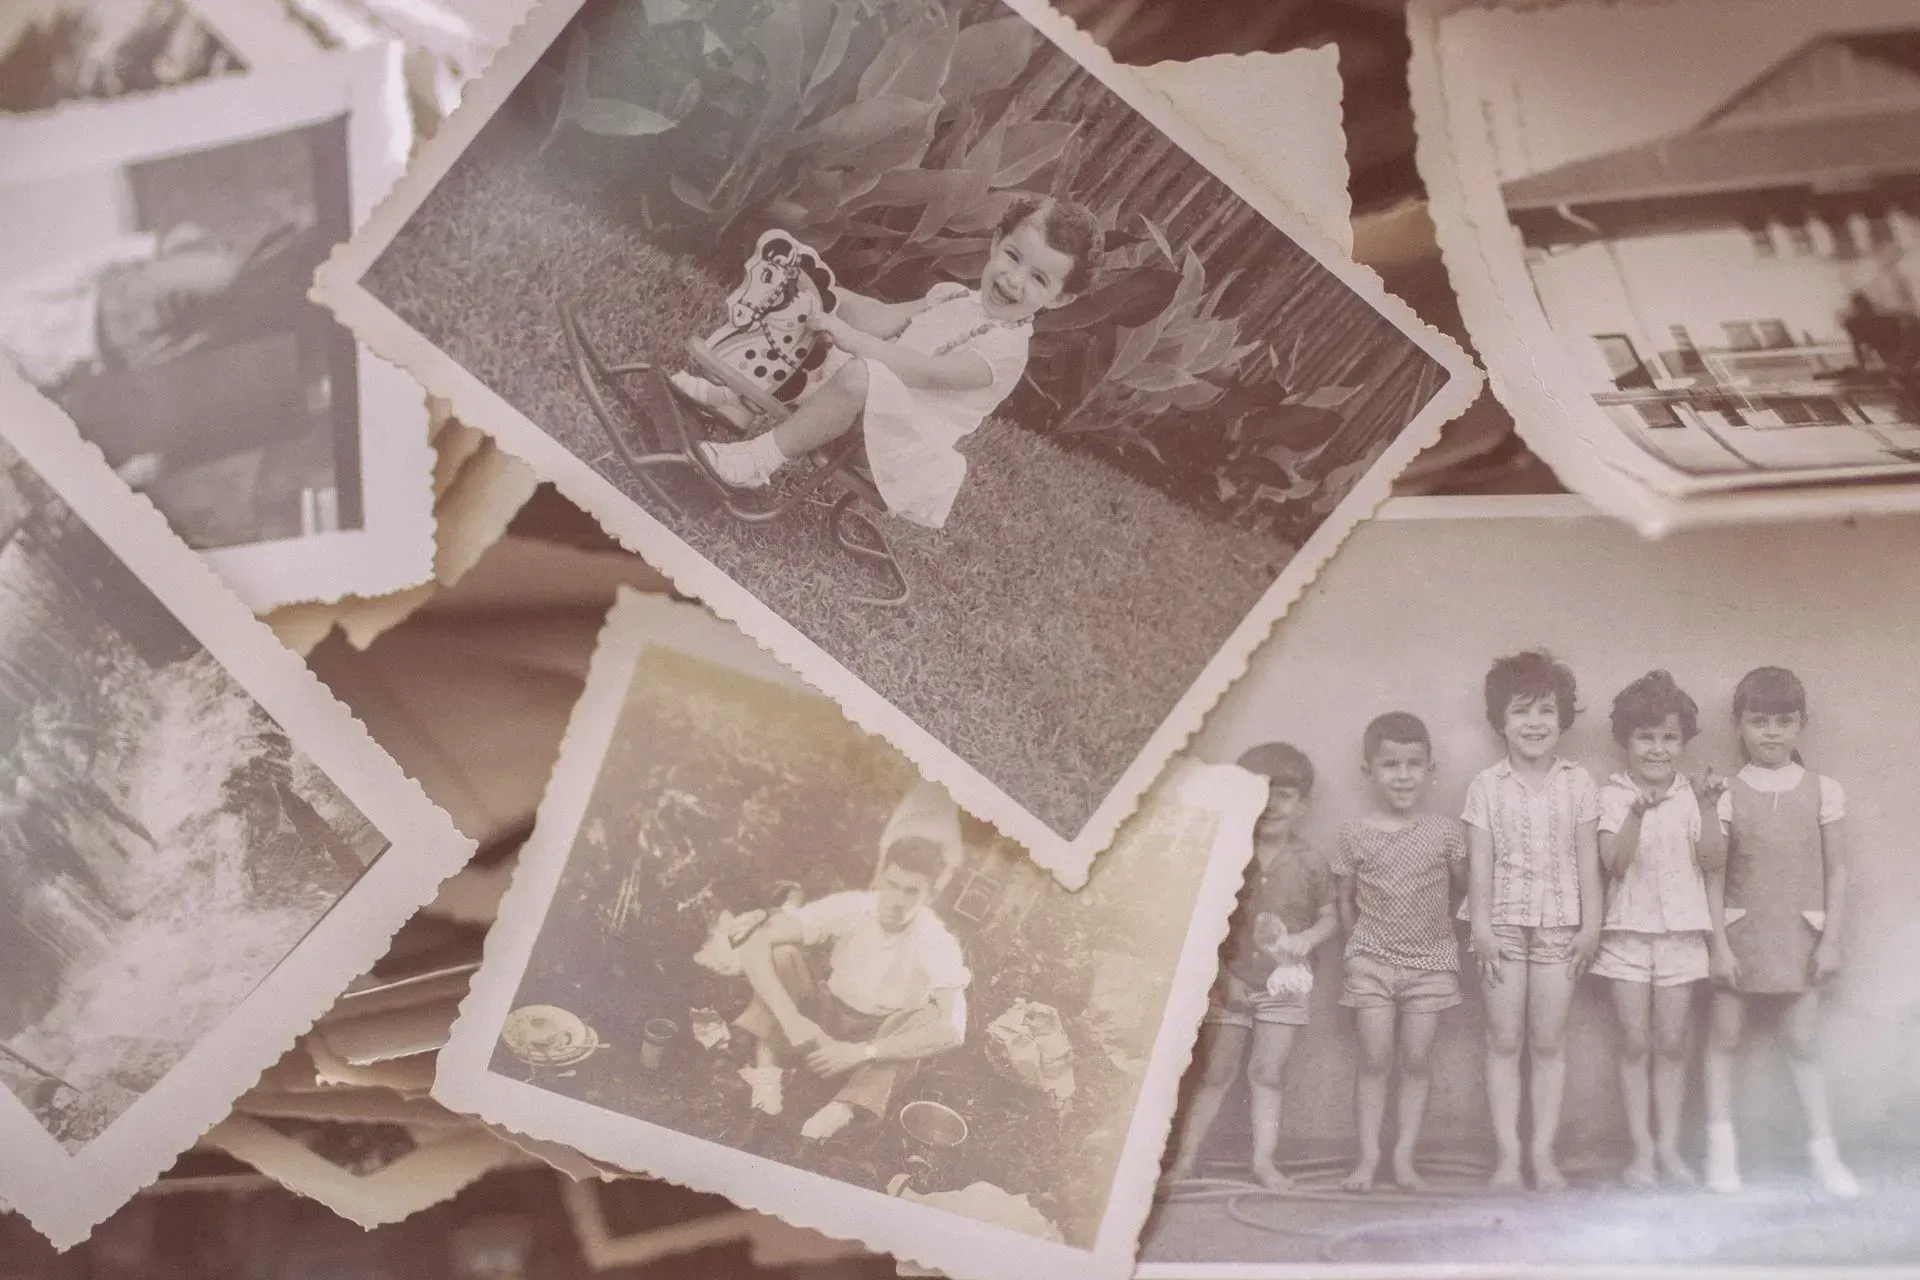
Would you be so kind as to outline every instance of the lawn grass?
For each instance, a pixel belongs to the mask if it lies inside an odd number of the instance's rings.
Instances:
[[[944,531],[881,518],[915,592],[907,607],[891,610],[861,605],[850,596],[884,586],[829,543],[822,506],[764,525],[739,525],[718,514],[682,520],[649,504],[608,451],[566,361],[558,310],[570,304],[611,359],[683,367],[683,340],[717,325],[727,284],[691,260],[662,253],[633,230],[560,197],[526,141],[496,123],[495,132],[470,151],[369,272],[366,286],[398,315],[570,450],[587,460],[692,546],[1058,833],[1074,836],[1214,652],[1280,572],[1295,549],[1275,538],[1210,521],[1091,457],[1068,454],[1041,437],[995,419],[963,443],[970,474]]]

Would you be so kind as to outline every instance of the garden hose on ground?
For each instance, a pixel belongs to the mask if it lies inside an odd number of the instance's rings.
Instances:
[[[1272,1200],[1379,1205],[1430,1206],[1484,1202],[1491,1196],[1484,1184],[1492,1169],[1482,1158],[1459,1156],[1435,1156],[1419,1161],[1423,1173],[1461,1182],[1414,1192],[1387,1184],[1368,1192],[1350,1191],[1338,1185],[1349,1164],[1342,1156],[1319,1156],[1280,1162],[1281,1171],[1295,1181],[1289,1189],[1273,1189],[1243,1179],[1210,1177],[1173,1181],[1165,1198],[1168,1203],[1219,1203],[1232,1221],[1267,1233],[1320,1241],[1323,1259],[1333,1263],[1354,1242],[1368,1236],[1499,1230],[1507,1221],[1498,1211],[1482,1217],[1430,1214],[1398,1217],[1342,1228],[1292,1226],[1263,1219],[1252,1211],[1251,1205]],[[1563,1171],[1588,1183],[1612,1180],[1612,1166],[1578,1166]]]

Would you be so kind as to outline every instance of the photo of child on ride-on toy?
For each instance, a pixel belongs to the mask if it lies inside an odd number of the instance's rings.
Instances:
[[[873,482],[891,514],[931,528],[942,528],[965,479],[967,461],[957,448],[1014,391],[1025,370],[1035,315],[1065,305],[1086,288],[1098,269],[1104,233],[1089,210],[1070,202],[1024,194],[1013,203],[996,229],[977,288],[942,281],[917,300],[883,303],[842,288],[820,254],[782,230],[762,234],[742,285],[729,299],[729,323],[706,341],[712,357],[793,414],[745,440],[696,445],[721,481],[739,488],[764,488],[781,467],[859,428]],[[764,417],[738,391],[690,373],[678,373],[670,383],[684,399],[746,432]]]

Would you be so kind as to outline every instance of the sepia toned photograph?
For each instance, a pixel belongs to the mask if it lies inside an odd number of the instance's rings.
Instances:
[[[501,1138],[474,1128],[416,1128],[394,1122],[234,1115],[212,1128],[203,1143],[232,1156],[301,1195],[319,1202],[366,1229],[400,1221],[451,1197],[492,1170],[530,1162],[530,1158]]]
[[[0,1137],[10,1155],[0,1174],[0,1194],[50,1236],[76,1238],[183,1150],[379,952],[388,936],[471,848],[309,676],[92,453],[54,406],[0,370],[0,959],[8,976],[0,1015]]]
[[[279,6],[240,0],[15,0],[0,17],[0,114],[45,111],[68,101],[111,98],[148,92],[219,75],[232,74],[314,55],[319,49],[312,35]]]
[[[1354,1270],[1737,1269],[1904,1268],[1920,1243],[1920,1091],[1912,1074],[1920,1000],[1909,833],[1920,814],[1899,770],[1920,690],[1905,653],[1917,622],[1910,598],[1890,591],[1920,546],[1920,521],[1907,517],[1643,540],[1577,498],[1397,500],[1362,529],[1212,717],[1194,752],[1264,774],[1271,784],[1240,909],[1184,1090],[1159,1200],[1141,1243],[1141,1277],[1284,1277]]]
[[[1260,780],[1238,770],[1179,764],[1077,894],[1064,889],[1009,841],[973,819],[746,638],[697,607],[626,592],[612,614],[543,811],[439,1069],[436,1099],[612,1164],[685,1184],[834,1236],[858,1239],[957,1276],[1128,1276],[1173,1103],[1259,803]]]
[[[1609,465],[1671,503],[1706,498],[1709,512],[1810,513],[1841,484],[1878,485],[1863,501],[1911,508],[1920,493],[1920,59],[1920,27],[1904,4],[1858,0],[1810,6],[1764,0],[1673,0],[1628,11],[1602,4],[1562,3],[1520,12],[1453,12],[1429,3],[1414,24],[1428,35],[1430,127],[1423,161],[1473,337],[1503,381],[1562,402],[1556,413],[1535,397],[1515,407],[1522,432],[1565,438],[1539,447],[1573,489],[1588,491],[1590,469]],[[1650,76],[1650,90],[1622,97],[1617,83],[1582,71],[1624,64]],[[1820,493],[1752,493],[1821,483]]]
[[[257,606],[396,589],[428,576],[432,555],[431,466],[424,398],[401,374],[358,351],[351,335],[305,297],[316,266],[368,211],[406,160],[408,129],[393,50],[373,49],[131,97],[0,119],[1,192],[12,233],[0,258],[0,353],[69,413],[125,480],[154,500],[176,530]]]
[[[1397,472],[1474,394],[1472,366],[1077,30],[1040,5],[992,0],[641,3],[542,9],[467,95],[472,108],[437,138],[394,202],[320,273],[318,293],[374,349],[402,364],[694,595],[774,649],[956,796],[1074,884],[1246,653]]]

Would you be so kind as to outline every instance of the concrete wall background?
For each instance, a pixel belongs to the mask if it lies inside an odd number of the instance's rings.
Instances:
[[[1436,738],[1435,810],[1458,814],[1468,780],[1502,749],[1480,712],[1482,676],[1495,655],[1544,644],[1573,665],[1584,709],[1561,749],[1602,778],[1621,767],[1605,721],[1615,692],[1651,667],[1667,667],[1702,706],[1703,733],[1690,749],[1688,765],[1737,766],[1728,702],[1736,680],[1755,665],[1788,665],[1808,685],[1812,720],[1802,744],[1809,765],[1840,780],[1848,792],[1854,892],[1845,922],[1849,963],[1828,1004],[1826,1055],[1842,1143],[1856,1149],[1920,1144],[1920,948],[1920,784],[1920,597],[1911,590],[1920,519],[1690,534],[1651,544],[1567,499],[1475,501],[1508,517],[1372,521],[1360,527],[1211,718],[1195,748],[1205,760],[1228,761],[1254,742],[1289,739],[1308,753],[1320,774],[1306,831],[1323,849],[1364,804],[1359,735],[1373,714],[1399,708],[1423,716]],[[1351,1016],[1338,1007],[1339,947],[1321,951],[1313,1023],[1295,1043],[1284,1123],[1289,1147],[1343,1148],[1351,1142]],[[1569,1040],[1570,1075],[1561,1143],[1564,1158],[1605,1157],[1625,1144],[1613,1053],[1614,1017],[1602,980],[1587,978],[1577,997]],[[1467,1003],[1442,1019],[1427,1130],[1430,1147],[1459,1152],[1490,1150],[1480,1064],[1482,1025],[1476,982],[1466,981]],[[1802,1128],[1781,1061],[1769,1045],[1747,1057],[1741,1124],[1750,1152],[1797,1150]],[[1223,1155],[1243,1149],[1244,1103],[1232,1101],[1209,1149]],[[1460,510],[1443,499],[1425,511]]]

